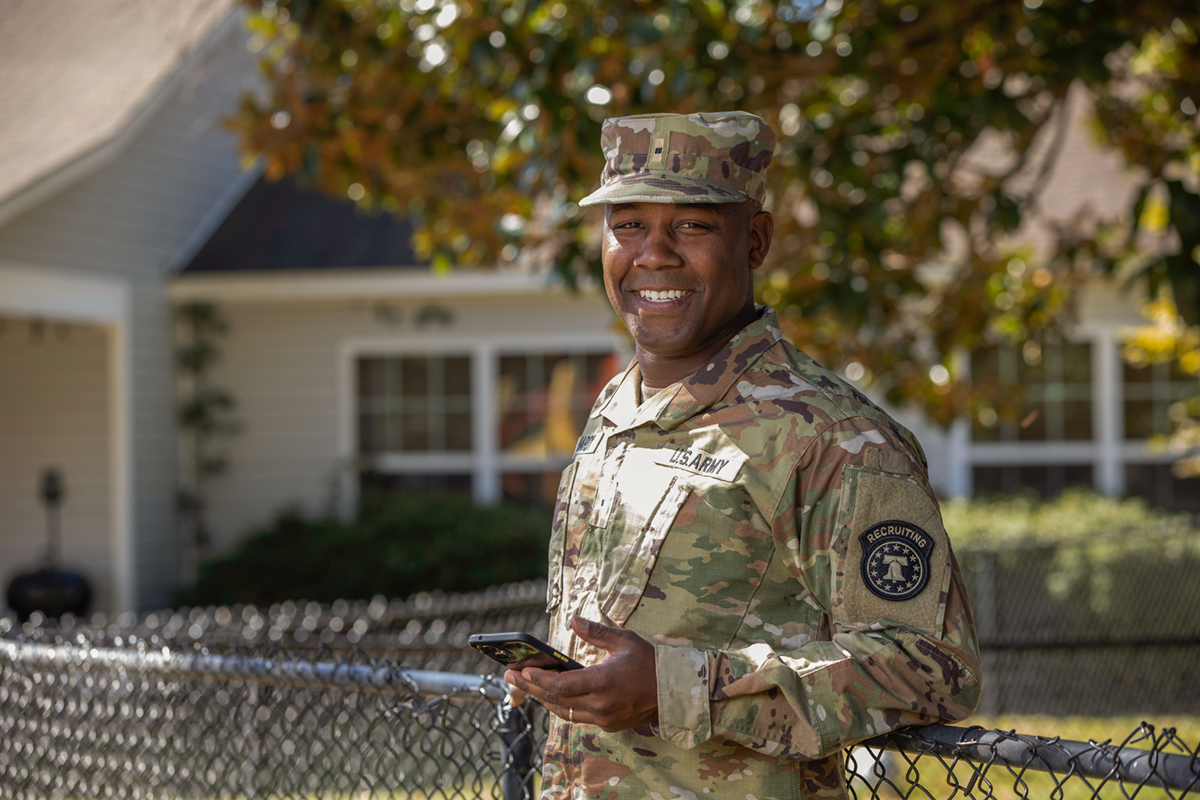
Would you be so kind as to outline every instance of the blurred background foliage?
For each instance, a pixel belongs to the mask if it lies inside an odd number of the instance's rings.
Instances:
[[[1196,577],[1200,559],[1200,538],[1189,514],[1154,509],[1141,500],[1106,497],[1087,490],[1069,489],[1048,502],[1032,494],[1012,497],[949,500],[942,503],[943,520],[959,556],[969,569],[978,554],[998,554],[1007,567],[1028,570],[1039,560],[1044,573],[1040,586],[1055,602],[1072,598],[1080,607],[1101,617],[1111,631],[1113,613],[1129,617],[1123,627],[1143,630],[1148,626],[1144,605],[1138,599],[1147,593],[1146,576],[1155,575],[1164,583],[1174,583],[1192,598],[1187,602],[1174,603],[1176,616],[1194,620],[1194,602],[1200,598],[1200,581]]]
[[[786,334],[809,353],[897,405],[915,401],[940,423],[996,405],[1002,417],[1015,418],[1021,397],[997,398],[994,387],[969,385],[962,352],[1069,325],[1079,287],[1101,275],[1134,284],[1157,304],[1126,355],[1138,361],[1176,360],[1200,374],[1200,115],[1200,13],[1194,0],[1088,2],[1084,0],[679,0],[599,0],[246,0],[266,85],[230,120],[248,159],[261,159],[271,177],[289,174],[367,208],[405,215],[416,223],[415,249],[436,268],[551,264],[570,285],[598,270],[598,214],[582,212],[576,202],[599,182],[599,125],[605,117],[645,112],[744,109],[762,115],[781,136],[770,183],[777,238],[760,283],[761,298],[778,309]],[[1051,225],[1046,246],[1033,253],[1014,234],[1034,216],[1066,134],[1068,95],[1074,85],[1089,90],[1095,135],[1136,167],[1143,188],[1122,217]],[[1197,407],[1176,414],[1176,446],[1195,448]]]

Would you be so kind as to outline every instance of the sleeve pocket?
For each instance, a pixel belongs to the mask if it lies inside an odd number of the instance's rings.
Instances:
[[[846,466],[841,500],[843,525],[837,546],[838,558],[836,621],[852,627],[886,619],[925,633],[940,636],[951,572],[950,547],[937,505],[924,486],[906,477]]]

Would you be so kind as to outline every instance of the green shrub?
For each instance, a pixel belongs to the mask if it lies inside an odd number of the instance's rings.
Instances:
[[[427,590],[472,591],[503,583],[545,577],[550,521],[544,514],[514,506],[483,507],[457,495],[422,495],[366,504],[358,519],[348,523],[328,518],[308,519],[293,510],[283,512],[270,526],[253,534],[228,555],[208,561],[201,567],[196,585],[178,596],[177,603],[189,605],[249,603],[260,605],[301,598],[326,603],[338,599],[367,599],[378,594],[396,598]]]
[[[1165,548],[1176,558],[1186,551],[1200,555],[1200,532],[1192,525],[1188,514],[1157,509],[1136,498],[1121,499],[1103,496],[1087,490],[1073,489],[1062,493],[1052,500],[1044,501],[1031,494],[994,499],[951,500],[942,504],[943,518],[956,550],[967,549],[1001,550],[1019,548],[1081,545],[1091,547],[1115,546],[1123,552]]]

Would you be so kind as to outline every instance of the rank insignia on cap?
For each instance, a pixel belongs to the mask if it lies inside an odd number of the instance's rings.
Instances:
[[[934,538],[917,526],[905,521],[891,520],[876,524],[858,536],[863,550],[860,569],[863,582],[872,594],[884,600],[901,601],[913,598],[923,590],[928,582],[930,570],[930,555],[934,546]]]

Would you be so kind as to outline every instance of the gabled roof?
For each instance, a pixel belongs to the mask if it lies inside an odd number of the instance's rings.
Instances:
[[[316,191],[300,188],[290,177],[273,182],[260,177],[185,266],[183,274],[312,270],[349,270],[380,267],[401,268],[418,266],[410,244],[412,229],[408,222],[387,214],[366,214],[350,203],[338,200]]]
[[[0,223],[25,207],[19,199],[51,184],[56,188],[88,171],[77,167],[90,155],[117,141],[127,132],[186,61],[232,13],[237,0],[1,0],[0,5]]]

